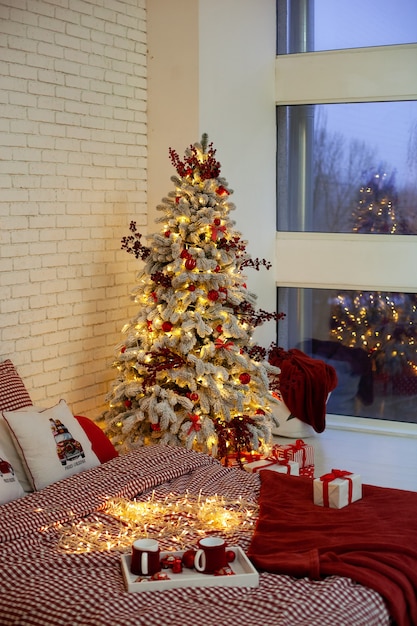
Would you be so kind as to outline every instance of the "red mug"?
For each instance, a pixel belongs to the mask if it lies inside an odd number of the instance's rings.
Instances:
[[[194,566],[197,571],[204,573],[212,573],[219,570],[227,565],[226,550],[226,543],[221,537],[213,536],[209,536],[198,541],[198,549],[194,558]]]
[[[148,539],[146,538],[137,540],[132,544],[131,565],[131,573],[135,575],[146,576],[151,576],[160,571],[161,569],[159,544],[155,539]]]

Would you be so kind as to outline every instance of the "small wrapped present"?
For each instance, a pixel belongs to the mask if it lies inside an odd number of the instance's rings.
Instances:
[[[304,467],[299,470],[299,475],[310,479],[314,479],[315,467],[315,465],[310,465]]]
[[[280,473],[284,473],[297,476],[299,475],[299,464],[293,461],[279,460],[271,457],[269,458],[264,458],[264,459],[245,464],[244,467],[245,470],[250,473],[255,473],[266,469],[274,471]]]
[[[362,498],[362,483],[360,474],[351,473],[345,470],[332,469],[330,473],[324,475],[314,480],[313,485],[313,490],[314,504],[321,506],[339,509],[344,507]]]
[[[305,467],[314,465],[314,449],[312,445],[307,444],[301,439],[297,439],[294,444],[289,444],[281,445],[277,444],[273,446],[272,451],[277,458],[283,460],[289,460],[297,462],[299,465],[300,470]]]

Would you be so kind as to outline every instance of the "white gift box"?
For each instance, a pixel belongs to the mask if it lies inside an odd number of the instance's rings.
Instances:
[[[255,473],[265,469],[271,470],[276,472],[281,473],[299,476],[299,463],[292,461],[288,461],[284,463],[278,463],[275,459],[271,460],[271,459],[266,458],[260,460],[245,464],[244,467],[245,470],[250,473]]]
[[[362,498],[362,483],[360,475],[341,470],[333,470],[330,474],[323,475],[322,477],[314,479],[313,484],[313,490],[314,504],[338,509],[342,508]]]
[[[300,468],[303,468],[309,466],[314,465],[314,449],[312,445],[306,444],[303,440],[299,439],[294,442],[296,443],[286,444],[275,444],[272,448],[272,455],[281,460],[287,459],[298,463]]]

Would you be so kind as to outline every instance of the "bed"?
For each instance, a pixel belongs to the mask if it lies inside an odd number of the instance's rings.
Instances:
[[[40,482],[35,490],[0,505],[0,626],[185,626],[221,626],[234,623],[244,626],[389,626],[411,626],[416,623],[416,572],[417,555],[405,545],[416,528],[417,494],[364,486],[364,524],[381,510],[390,502],[410,502],[404,526],[404,560],[411,571],[398,569],[398,585],[387,592],[371,580],[356,581],[355,563],[344,553],[340,533],[343,526],[351,529],[357,503],[335,513],[312,504],[312,481],[308,478],[278,474],[267,470],[252,475],[237,467],[225,467],[208,455],[177,447],[149,446],[119,456],[94,443],[95,430],[83,424],[99,461],[92,466],[44,485]],[[222,586],[220,577],[217,586],[182,587],[131,592],[127,590],[121,567],[123,555],[130,554],[132,542],[141,535],[157,538],[163,551],[182,551],[194,548],[202,533],[223,535],[229,547],[238,546],[249,556],[259,575],[259,584],[255,586]],[[10,420],[10,410],[2,412],[19,434],[18,426],[24,421],[37,431],[44,412],[29,407],[21,421]],[[391,512],[376,528],[388,530],[392,521],[391,546],[398,529],[394,526],[403,516]],[[388,554],[384,567],[389,580],[396,566]],[[41,481],[43,467],[34,470],[29,459],[32,480]],[[400,588],[403,593],[397,603],[395,596]],[[0,428],[0,444],[4,443],[4,432]],[[207,506],[204,517],[198,513]]]

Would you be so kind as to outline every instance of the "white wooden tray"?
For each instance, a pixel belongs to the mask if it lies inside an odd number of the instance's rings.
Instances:
[[[216,575],[199,573],[195,569],[183,568],[183,572],[174,574],[171,569],[162,569],[162,572],[168,575],[170,579],[164,580],[154,580],[146,579],[136,583],[138,576],[131,573],[130,569],[131,555],[121,555],[121,562],[122,572],[125,583],[128,592],[137,592],[155,590],[161,590],[182,587],[203,587],[222,586],[227,587],[236,586],[257,587],[259,583],[259,574],[250,561],[244,552],[240,547],[230,547],[229,549],[235,552],[236,556],[235,560],[227,565],[233,571],[233,575]],[[161,559],[165,556],[172,555],[176,557],[182,557],[183,551],[176,552],[161,552]]]

